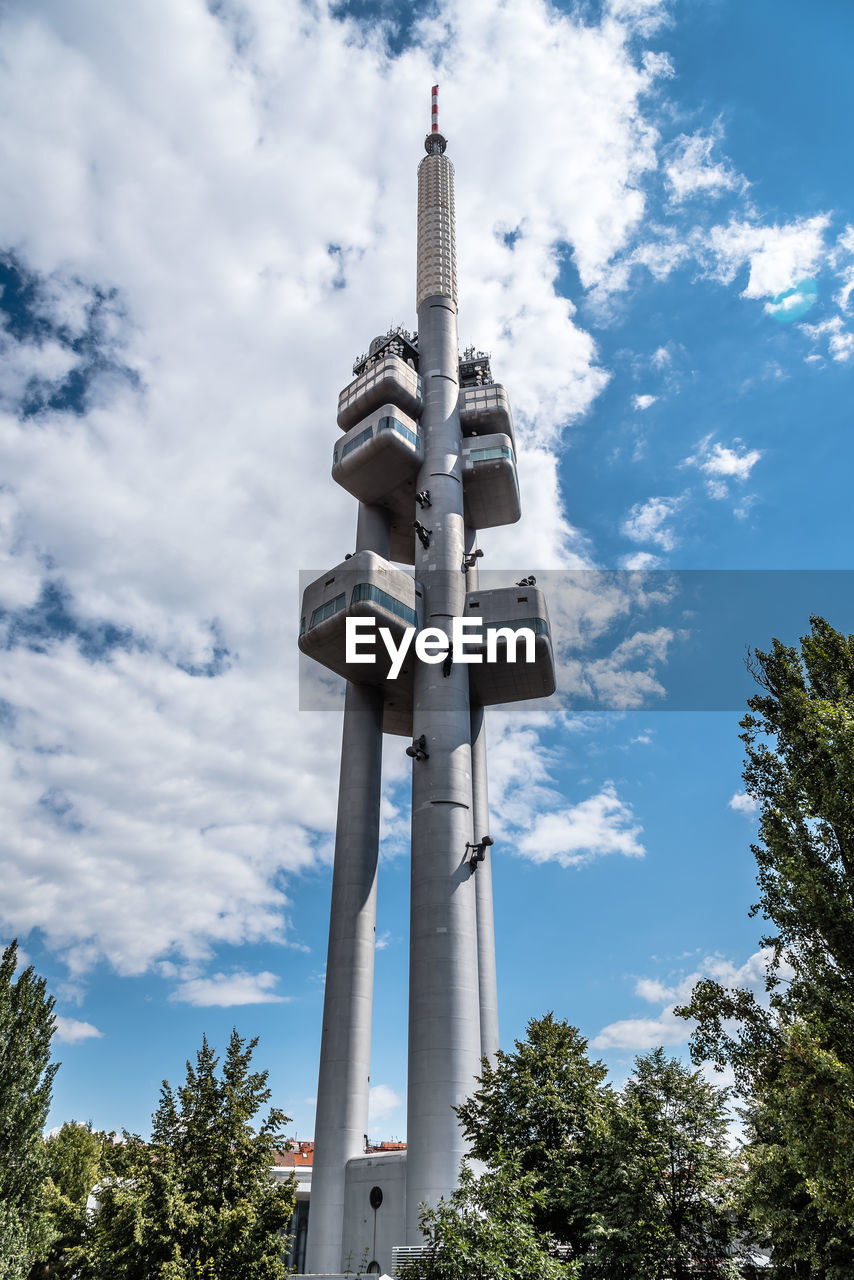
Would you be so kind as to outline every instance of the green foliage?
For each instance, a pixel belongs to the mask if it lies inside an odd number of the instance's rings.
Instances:
[[[750,1235],[773,1248],[774,1280],[786,1280],[790,1277],[807,1277],[812,1280],[849,1280],[854,1273],[854,1255],[850,1234],[841,1219],[830,1218],[818,1208],[810,1193],[805,1176],[798,1168],[787,1140],[787,1121],[785,1103],[769,1089],[752,1097],[746,1111],[747,1167],[743,1196]]]
[[[746,749],[745,784],[761,803],[760,842],[751,846],[759,871],[760,900],[756,907],[774,925],[774,934],[763,940],[773,947],[778,961],[784,954],[794,973],[782,1007],[794,1008],[826,1023],[826,1036],[843,1035],[847,1046],[854,1021],[854,993],[841,979],[854,973],[854,672],[854,637],[845,638],[820,618],[812,618],[812,633],[802,639],[800,653],[775,641],[770,655],[756,651],[757,677],[765,692],[750,699],[751,713],[741,722]]]
[[[231,1037],[221,1075],[217,1076],[218,1059],[204,1037],[194,1066],[188,1061],[185,1083],[176,1091],[164,1080],[158,1109],[153,1118],[151,1144],[129,1133],[118,1150],[114,1171],[97,1192],[101,1207],[94,1221],[88,1256],[93,1280],[195,1280],[212,1272],[217,1280],[282,1280],[286,1273],[282,1258],[295,1198],[294,1183],[276,1184],[270,1176],[275,1150],[285,1145],[282,1130],[288,1118],[276,1107],[255,1127],[255,1118],[271,1097],[266,1072],[252,1072],[249,1065],[258,1040],[244,1042],[235,1031]]]
[[[759,1234],[772,1245],[776,1275],[839,1277],[854,1274],[854,637],[845,637],[816,616],[799,650],[774,642],[770,654],[756,650],[754,672],[762,691],[749,700],[750,713],[742,720],[746,788],[760,803],[759,842],[751,846],[758,868],[759,901],[753,909],[772,925],[762,943],[770,948],[767,1010],[747,991],[729,991],[708,980],[698,985],[683,1013],[699,1020],[691,1047],[696,1061],[706,1058],[734,1067],[738,1088],[745,1098],[749,1138],[745,1202]]]
[[[727,1145],[727,1094],[659,1050],[637,1060],[635,1072],[620,1096],[607,1087],[603,1064],[589,1061],[586,1043],[576,1029],[550,1015],[528,1023],[527,1038],[512,1054],[499,1053],[494,1066],[486,1064],[475,1095],[457,1110],[475,1157],[487,1166],[478,1179],[466,1168],[458,1192],[422,1219],[430,1255],[412,1271],[417,1280],[455,1280],[464,1277],[578,1276],[579,1280],[726,1280],[740,1276],[732,1195],[737,1171]]]
[[[85,1259],[85,1246],[90,1219],[86,1201],[102,1177],[106,1177],[117,1160],[114,1141],[115,1135],[94,1131],[91,1126],[70,1122],[46,1139],[44,1145],[44,1174],[43,1203],[51,1223],[53,1239],[49,1252],[30,1272],[30,1280],[75,1280]]]
[[[579,1275],[577,1263],[559,1259],[554,1238],[535,1229],[534,1220],[543,1205],[543,1195],[533,1174],[523,1174],[512,1163],[476,1178],[465,1162],[461,1171],[460,1186],[448,1201],[441,1201],[437,1209],[421,1213],[421,1228],[428,1246],[427,1256],[407,1266],[407,1280],[561,1280]]]
[[[658,1049],[636,1059],[634,1075],[627,1082],[612,1127],[607,1155],[596,1178],[592,1199],[597,1207],[591,1233],[592,1257],[586,1274],[614,1280],[656,1280],[660,1277],[725,1278],[741,1276],[737,1244],[738,1228],[734,1212],[737,1167],[728,1147],[728,1094]]]
[[[529,1185],[538,1192],[531,1221],[536,1231],[559,1238],[576,1255],[584,1249],[589,1211],[588,1201],[591,1171],[599,1164],[616,1102],[606,1082],[607,1071],[602,1063],[589,1061],[586,1041],[574,1027],[549,1015],[529,1021],[526,1041],[517,1041],[515,1054],[498,1053],[494,1066],[486,1062],[475,1094],[458,1109],[462,1127],[471,1144],[471,1155],[496,1169],[508,1162],[522,1174],[531,1175]]]
[[[0,1280],[25,1280],[32,1263],[44,1254],[50,1240],[50,1225],[41,1200],[43,1157],[42,1131],[50,1104],[52,1083],[58,1064],[50,1064],[50,1045],[55,1025],[53,998],[46,995],[45,981],[29,966],[14,980],[18,948],[14,941],[5,949],[0,964]]]

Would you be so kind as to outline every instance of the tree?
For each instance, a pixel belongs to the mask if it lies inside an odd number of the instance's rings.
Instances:
[[[550,1015],[528,1024],[526,1041],[517,1041],[514,1054],[499,1053],[494,1066],[486,1063],[476,1093],[457,1110],[475,1158],[487,1166],[478,1176],[466,1165],[457,1193],[421,1217],[428,1253],[412,1267],[412,1280],[513,1280],[517,1277],[576,1277],[581,1280],[724,1280],[740,1276],[733,1202],[735,1167],[727,1145],[728,1094],[659,1050],[637,1060],[635,1072],[620,1096],[607,1087],[603,1064],[588,1060],[585,1041],[576,1029]]]
[[[591,1208],[590,1201],[591,1172],[599,1163],[616,1102],[606,1082],[607,1071],[602,1063],[589,1061],[586,1041],[574,1027],[549,1015],[528,1022],[526,1041],[517,1041],[515,1054],[498,1053],[494,1067],[486,1060],[476,1093],[457,1110],[473,1156],[493,1170],[511,1168],[528,1177],[527,1188],[537,1194],[532,1202],[531,1227],[545,1237],[552,1237],[569,1246],[573,1257],[581,1256],[586,1249]]]
[[[772,926],[761,943],[769,949],[766,1008],[747,990],[728,991],[709,979],[699,984],[682,1014],[698,1019],[691,1046],[696,1062],[709,1057],[719,1066],[731,1065],[746,1103],[749,1143],[746,1197],[757,1227],[771,1244],[777,1275],[849,1276],[854,1268],[854,642],[815,615],[798,651],[775,640],[769,654],[756,649],[753,670],[761,691],[748,701],[749,713],[741,722],[746,753],[743,775],[747,790],[760,804],[759,841],[751,846],[758,868],[759,900],[752,910]]]
[[[187,1062],[185,1083],[176,1091],[164,1080],[159,1105],[152,1119],[152,1142],[146,1145],[138,1135],[125,1134],[114,1173],[97,1191],[100,1206],[92,1228],[89,1258],[95,1280],[195,1280],[197,1269],[211,1266],[218,1280],[283,1280],[286,1270],[283,1258],[295,1197],[294,1183],[276,1184],[270,1176],[275,1151],[286,1144],[281,1130],[288,1121],[282,1110],[273,1107],[256,1128],[255,1117],[269,1101],[268,1072],[252,1072],[249,1065],[258,1040],[244,1041],[233,1031],[220,1077],[216,1074],[219,1060],[205,1038],[193,1064]]]
[[[592,1199],[598,1206],[591,1238],[593,1256],[587,1273],[613,1280],[684,1280],[741,1277],[737,1246],[738,1228],[733,1210],[736,1167],[728,1145],[728,1094],[659,1049],[636,1059],[634,1074],[625,1085],[611,1131],[608,1155],[597,1174]]]
[[[43,1193],[43,1203],[50,1220],[53,1239],[47,1255],[33,1266],[28,1280],[72,1280],[81,1275],[90,1220],[87,1204],[90,1196],[101,1179],[107,1177],[117,1160],[114,1134],[94,1131],[91,1124],[85,1125],[73,1122],[62,1124],[58,1132],[48,1136],[44,1144],[44,1172],[46,1177]]]
[[[578,1275],[578,1263],[559,1258],[557,1244],[552,1237],[537,1231],[533,1220],[544,1199],[533,1174],[524,1175],[512,1163],[476,1178],[468,1164],[464,1161],[458,1190],[434,1210],[425,1210],[421,1217],[421,1227],[427,1246],[426,1256],[409,1263],[406,1273],[407,1280],[567,1280]]]
[[[17,958],[17,944],[13,941],[5,950],[0,961],[0,1280],[24,1280],[33,1262],[43,1254],[49,1242],[50,1230],[41,1195],[43,1161],[42,1132],[49,1108],[53,1080],[58,1064],[50,1062],[50,1046],[55,1025],[53,997],[47,997],[45,980],[38,977],[30,965],[14,980]]]

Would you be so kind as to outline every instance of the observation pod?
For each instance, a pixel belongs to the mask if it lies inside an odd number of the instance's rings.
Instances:
[[[395,645],[399,645],[406,628],[421,626],[421,590],[410,575],[394,567],[379,554],[367,550],[358,552],[308,585],[303,592],[300,626],[299,647],[302,652],[333,672],[355,684],[379,687],[383,693],[383,732],[403,736],[412,735],[413,658],[410,651],[399,675],[394,681],[389,679],[391,659],[378,631],[379,626],[388,628]],[[376,661],[349,664],[346,659],[346,618],[372,618],[376,624],[373,632],[366,632],[374,646],[362,645],[362,652],[372,654]]]
[[[521,504],[514,450],[509,435],[497,434],[463,439],[461,448],[465,519],[468,526],[480,529],[501,526],[517,522],[521,515]]]
[[[401,563],[414,564],[414,546],[413,513],[415,509],[415,480],[423,459],[423,446],[417,422],[394,404],[384,404],[349,430],[333,448],[332,478],[362,503],[380,507],[388,513],[390,558]]]
[[[463,437],[488,435],[499,433],[508,436],[515,453],[515,439],[509,398],[504,387],[497,383],[490,382],[484,385],[464,386],[460,389],[459,406],[459,415]]]
[[[417,422],[393,404],[385,404],[348,431],[333,448],[332,478],[356,498],[367,504],[382,504],[410,515],[414,509],[414,478],[423,460],[423,451]]]
[[[484,642],[481,646],[471,644],[467,646],[470,653],[483,655],[484,661],[468,666],[472,702],[486,706],[550,696],[556,689],[554,658],[549,617],[543,592],[534,586],[526,586],[471,592],[466,596],[465,617],[482,619]],[[496,646],[496,662],[487,662],[486,632],[491,628],[506,628],[516,633],[525,627],[534,633],[534,662],[525,662],[526,646],[524,637],[519,637],[515,647],[515,661],[508,660],[512,646],[498,636]]]
[[[398,355],[384,353],[366,368],[339,394],[337,421],[340,428],[346,432],[374,410],[387,403],[395,405],[412,418],[419,418],[423,407],[421,380],[417,372]]]

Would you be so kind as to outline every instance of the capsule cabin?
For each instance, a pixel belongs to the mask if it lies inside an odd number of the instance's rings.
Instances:
[[[412,714],[413,656],[408,658],[398,678],[389,681],[390,657],[377,629],[388,628],[395,645],[399,644],[406,627],[421,627],[421,593],[412,577],[372,551],[359,551],[308,585],[303,593],[298,644],[301,651],[335,673],[356,683],[384,686],[385,700],[383,730],[388,733],[412,735]],[[376,626],[372,632],[364,632],[373,642],[362,645],[362,653],[373,655],[377,661],[348,664],[346,660],[346,622],[347,618],[373,618]]]
[[[373,504],[388,503],[412,514],[415,508],[414,480],[423,459],[421,438],[416,421],[393,404],[384,404],[349,430],[334,446],[332,474],[337,483],[362,502]]]
[[[348,431],[375,410],[388,403],[396,406],[411,418],[418,419],[423,407],[421,381],[417,371],[400,356],[385,351],[364,366],[354,380],[345,387],[339,395],[337,420],[341,430]]]
[[[501,434],[464,438],[462,442],[462,470],[466,524],[479,529],[496,527],[517,522],[522,514],[516,464],[512,442],[509,436]]]
[[[515,439],[509,398],[503,386],[496,383],[491,382],[479,385],[462,386],[459,395],[459,409],[462,437],[502,434],[508,436],[515,453]]]
[[[543,592],[533,585],[472,592],[467,595],[464,616],[468,619],[480,618],[482,622],[483,642],[480,646],[468,643],[467,652],[483,654],[483,662],[469,665],[471,701],[485,706],[549,696],[556,688],[555,667],[548,613]],[[501,636],[496,637],[496,662],[487,662],[486,633],[491,628],[517,632],[526,627],[533,633],[534,662],[526,662],[526,644],[521,636],[515,646],[515,661],[508,661],[513,647]]]
[[[403,563],[414,563],[415,480],[423,458],[423,449],[417,422],[394,404],[386,403],[354,426],[333,447],[332,477],[345,489],[362,502],[383,507],[390,515],[390,553],[393,560]]]

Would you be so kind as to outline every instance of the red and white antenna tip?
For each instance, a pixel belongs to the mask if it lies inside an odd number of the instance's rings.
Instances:
[[[425,149],[429,155],[439,155],[444,154],[447,142],[439,130],[438,117],[438,85],[433,85],[431,92],[431,132],[425,137]]]

